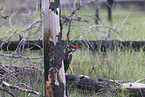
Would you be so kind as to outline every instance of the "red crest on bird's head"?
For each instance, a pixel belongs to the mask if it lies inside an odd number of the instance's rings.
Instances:
[[[73,45],[74,48],[78,48],[78,46]]]

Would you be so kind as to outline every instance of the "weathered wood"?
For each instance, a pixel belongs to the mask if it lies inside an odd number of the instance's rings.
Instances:
[[[59,9],[60,5],[60,1],[58,0],[42,0],[42,11],[41,9],[42,17],[42,26],[43,38],[44,56],[44,68],[45,86],[45,96],[48,97],[64,97],[66,96],[65,87],[66,82],[65,81],[64,65],[63,62],[63,52],[61,38],[62,38],[62,34],[60,26],[61,25],[60,20],[60,11]]]
[[[83,40],[79,41],[80,40],[76,40],[74,41],[70,41],[70,44],[77,45],[79,49],[80,48],[84,48],[88,49],[88,48],[93,50],[97,50],[102,49],[100,50],[104,51],[116,48],[117,47],[122,48],[120,49],[124,49],[128,48],[131,49],[135,49],[137,50],[141,48],[143,48],[144,51],[145,49],[145,41],[123,41],[113,40],[107,41],[103,40],[93,41],[87,41]],[[7,41],[9,42],[0,41],[0,45],[1,45],[0,49],[5,51],[10,50],[14,51],[15,50],[29,49],[30,50],[38,50],[42,49],[42,40],[28,40],[26,41],[21,41],[23,42],[17,41]],[[64,40],[62,40],[62,45],[64,46],[66,45],[66,41]],[[51,40],[50,43],[51,44],[53,44]]]
[[[133,95],[139,96],[142,97],[140,96],[144,97],[145,95],[145,84],[141,83],[135,83],[128,82],[120,84],[121,85],[121,89],[124,90],[131,92]]]
[[[145,96],[145,84],[141,83],[135,83],[127,82],[123,82],[115,80],[111,80],[103,78],[99,78],[91,77],[83,75],[76,75],[66,74],[66,77],[67,85],[70,85],[72,87],[76,87],[83,90],[86,89],[84,90],[89,90],[99,92],[106,92],[104,91],[108,89],[112,90],[113,89],[117,91],[118,90],[122,90],[131,92],[132,95],[140,96],[144,97],[142,96]]]
[[[102,89],[103,88],[108,87],[109,84],[112,83],[112,80],[110,80],[103,78],[99,78],[91,77],[83,75],[78,75],[66,74],[66,78],[67,84],[68,85],[74,86],[78,88],[83,89],[95,91],[98,91]]]

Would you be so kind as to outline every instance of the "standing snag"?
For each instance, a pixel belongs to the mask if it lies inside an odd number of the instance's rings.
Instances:
[[[66,95],[65,88],[66,86],[64,69],[63,58],[62,42],[61,40],[62,36],[62,32],[60,17],[62,15],[58,15],[60,14],[59,6],[60,8],[60,1],[58,0],[42,0],[42,25],[43,37],[44,55],[44,64],[45,88],[45,96],[48,97],[65,97]]]

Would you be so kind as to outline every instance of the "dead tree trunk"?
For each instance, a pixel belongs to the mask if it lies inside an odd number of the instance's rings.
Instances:
[[[100,20],[99,15],[99,10],[100,9],[96,8],[95,17],[95,24],[99,24]]]
[[[107,4],[108,10],[108,19],[111,23],[112,19],[112,10],[111,12],[112,8],[113,5],[114,1],[115,0],[108,0],[107,2],[108,6]]]
[[[44,68],[45,86],[45,96],[48,97],[64,97],[66,96],[65,89],[66,86],[64,69],[63,58],[63,52],[61,40],[62,34],[61,30],[60,15],[61,17],[59,8],[60,6],[60,1],[58,0],[42,0],[42,7],[41,11],[42,17],[42,23],[43,39],[44,57]]]
[[[100,23],[100,21],[99,12],[100,4],[101,3],[97,2],[94,4],[96,5],[95,10],[96,8],[95,13],[95,23],[96,25]]]

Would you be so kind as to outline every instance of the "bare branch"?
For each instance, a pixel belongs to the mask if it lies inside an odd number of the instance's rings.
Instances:
[[[145,80],[145,78],[141,78],[143,79],[140,79],[133,83],[137,83],[143,80]]]
[[[27,89],[22,88],[18,86],[10,84],[4,81],[3,80],[2,84],[8,87],[15,89],[20,90],[24,92],[31,93],[38,95],[43,95],[39,93],[39,92]]]
[[[44,57],[27,57],[20,55],[22,54],[17,55],[13,54],[8,54],[0,53],[0,56],[3,56],[12,58],[16,58],[29,59],[42,59]]]
[[[41,22],[41,20],[37,20],[31,24],[25,29],[24,30],[19,32],[15,34],[13,34],[6,39],[5,41],[6,41],[13,37],[14,36],[18,35],[19,34],[27,31],[33,28],[35,26],[33,25],[37,25],[36,24]]]
[[[69,36],[70,32],[71,24],[73,17],[73,16],[76,12],[78,10],[82,7],[91,3],[93,3],[97,1],[98,0],[93,0],[95,1],[91,1],[91,2],[80,5],[79,7],[72,11],[69,17],[70,17],[69,21],[68,26],[67,39],[67,46],[69,43]]]
[[[0,87],[0,91],[3,91],[8,93],[9,94],[13,97],[15,97],[14,94],[13,94],[7,90],[5,89],[1,89]]]

